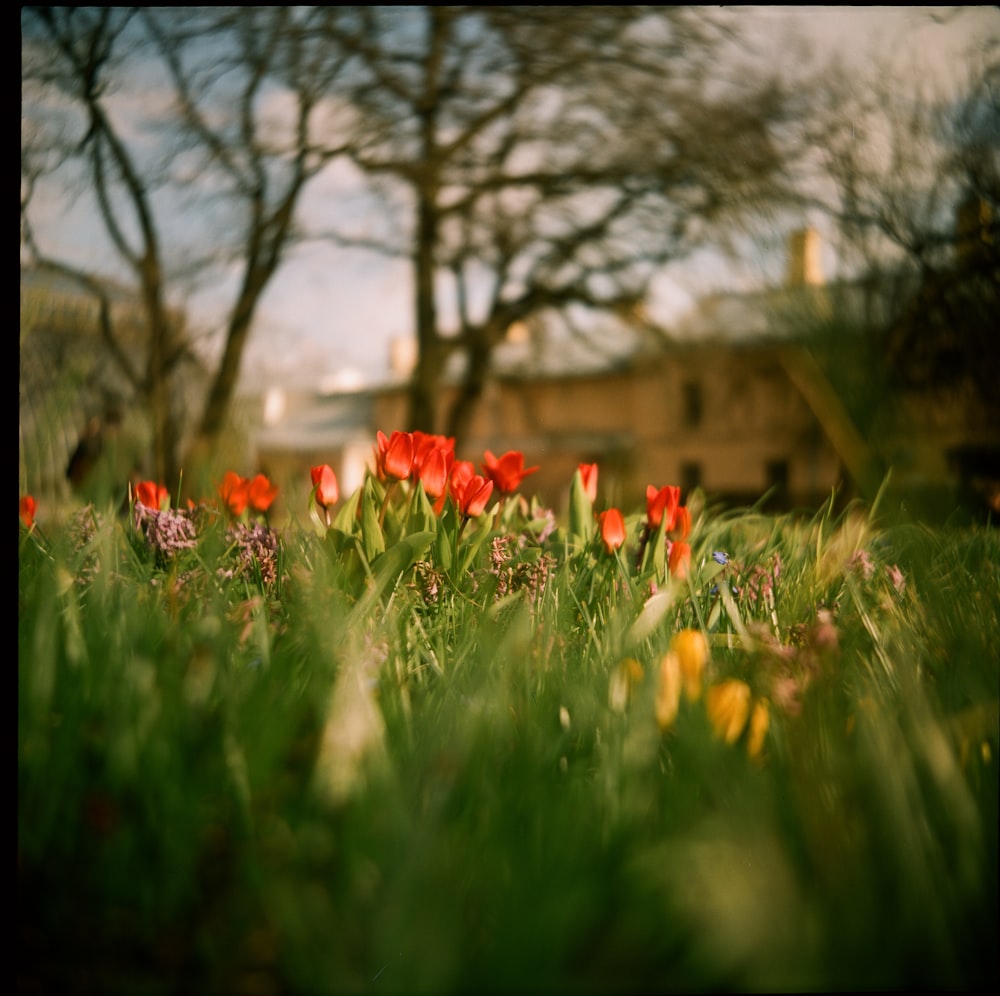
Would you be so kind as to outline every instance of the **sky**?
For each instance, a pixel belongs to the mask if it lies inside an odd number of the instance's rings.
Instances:
[[[315,245],[297,250],[279,270],[262,300],[244,362],[244,382],[310,382],[315,386],[348,386],[387,376],[391,340],[409,336],[412,326],[412,293],[408,265],[372,254]],[[993,6],[967,7],[764,6],[755,8],[762,35],[792,70],[802,55],[795,41],[796,36],[815,46],[817,59],[834,55],[860,66],[873,59],[898,61],[918,51],[923,72],[949,73],[970,41],[990,33],[1000,38],[1000,10]],[[762,276],[759,261],[748,258],[742,267],[723,269],[711,254],[703,253],[665,276],[657,287],[653,305],[655,317],[668,324],[693,306],[698,295],[728,284],[735,289]],[[70,255],[87,254],[87,222],[72,205],[63,202],[42,205],[34,223],[40,241],[53,255],[62,248]],[[220,297],[208,292],[188,302],[193,318],[211,323]],[[302,204],[306,213],[321,203],[321,190]]]
[[[330,383],[352,383],[357,379],[377,378],[385,374],[391,339],[409,334],[411,327],[411,287],[407,264],[325,249],[280,274],[262,307],[261,324],[282,328]],[[902,59],[909,50],[919,51],[922,65],[946,74],[970,40],[989,30],[1000,36],[1000,12],[994,7],[970,8],[957,17],[951,7],[767,6],[758,8],[764,31],[783,53],[794,51],[793,37],[800,35],[818,48],[816,52],[862,63],[870,57]],[[658,285],[654,306],[666,321],[694,306],[697,295],[728,281],[751,281],[760,277],[752,259],[741,274],[723,271],[709,254],[703,254]],[[273,354],[263,333],[248,354],[248,374],[274,367]],[[302,368],[297,357],[288,364]],[[831,270],[836,261],[825,260]]]

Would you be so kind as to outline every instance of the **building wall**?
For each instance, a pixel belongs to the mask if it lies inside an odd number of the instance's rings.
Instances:
[[[717,294],[706,297],[676,331],[687,343],[633,360],[631,367],[597,373],[518,377],[493,375],[459,445],[459,456],[480,463],[484,451],[522,450],[528,464],[541,467],[525,490],[564,510],[573,471],[581,462],[598,462],[602,503],[641,507],[647,485],[679,484],[687,494],[696,486],[731,505],[749,505],[772,493],[771,507],[817,507],[837,489],[841,499],[853,494],[844,464],[860,479],[880,459],[892,467],[892,480],[905,487],[939,491],[950,503],[955,483],[984,477],[994,514],[1000,513],[1000,446],[995,422],[957,398],[932,403],[928,398],[885,397],[885,412],[862,440],[807,378],[789,376],[781,340],[835,320],[848,326],[883,327],[914,291],[911,273],[875,274],[873,279],[825,285],[818,232],[807,230],[791,233],[785,285],[753,293]],[[371,433],[407,428],[407,390],[399,386],[375,392]],[[412,371],[415,341],[397,342],[396,373],[405,378]],[[438,425],[454,399],[454,391],[445,387],[439,396]],[[825,419],[844,456],[843,464],[815,412]]]
[[[564,508],[573,471],[580,462],[598,462],[603,501],[633,507],[644,499],[646,485],[680,484],[687,491],[699,484],[709,496],[741,503],[757,502],[774,483],[782,487],[776,501],[783,505],[814,504],[828,496],[840,477],[839,461],[810,409],[788,379],[775,353],[766,346],[721,347],[707,346],[678,348],[647,358],[628,369],[603,374],[530,379],[495,378],[490,383],[459,448],[459,456],[479,463],[486,448],[498,454],[510,449],[523,450],[527,464],[541,467],[532,477],[530,491],[556,509]],[[399,388],[378,394],[375,407],[376,426],[386,432],[405,426],[406,394]],[[452,394],[442,391],[442,412]]]

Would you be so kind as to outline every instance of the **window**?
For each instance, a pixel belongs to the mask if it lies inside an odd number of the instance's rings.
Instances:
[[[767,489],[772,492],[772,497],[778,501],[783,501],[787,498],[789,474],[789,468],[787,460],[768,461],[766,467]]]
[[[682,424],[686,427],[694,427],[700,425],[702,420],[702,394],[700,384],[695,381],[686,381],[682,387]]]
[[[683,501],[693,490],[701,485],[702,475],[701,464],[694,462],[685,462],[681,464],[680,473],[680,483]]]

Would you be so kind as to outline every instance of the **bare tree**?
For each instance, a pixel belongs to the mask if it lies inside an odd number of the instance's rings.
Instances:
[[[1000,301],[1000,38],[981,40],[965,60],[966,71],[956,86],[945,92],[930,86],[922,92],[900,88],[886,65],[868,79],[825,77],[826,107],[813,118],[816,148],[821,149],[826,192],[814,201],[836,222],[846,263],[869,288],[878,308],[866,317],[888,380],[898,387],[932,395],[970,395],[1000,427],[996,385],[1000,377],[1000,344],[995,327]]]
[[[585,311],[631,312],[643,301],[652,275],[709,237],[715,223],[733,218],[770,193],[783,165],[783,151],[775,133],[786,109],[780,87],[761,77],[725,78],[721,51],[731,40],[704,7],[461,7],[357,8],[355,19],[330,25],[330,41],[356,54],[359,66],[350,97],[363,126],[351,151],[354,162],[394,200],[397,226],[381,247],[406,255],[412,263],[417,361],[410,389],[409,427],[459,434],[484,385],[493,352],[512,324],[546,313],[570,317]],[[445,371],[453,358],[461,358],[462,386],[450,413],[440,410]]]
[[[47,176],[64,174],[91,194],[107,238],[142,300],[148,332],[144,361],[139,365],[110,322],[104,329],[118,362],[153,421],[154,472],[160,479],[174,479],[181,464],[178,403],[173,389],[181,358],[192,349],[190,334],[175,321],[167,301],[170,287],[176,301],[194,273],[235,271],[234,292],[225,317],[221,349],[194,432],[196,450],[210,449],[224,426],[231,405],[242,358],[261,296],[297,235],[296,212],[305,186],[342,152],[342,125],[328,95],[350,58],[318,35],[315,22],[335,19],[337,8],[247,8],[27,8],[24,17],[24,119],[35,128],[22,150],[22,238],[37,258],[47,258],[32,235],[30,191]],[[97,286],[91,273],[49,259],[65,273],[73,269],[87,286]],[[184,225],[194,203],[201,210],[198,226]]]
[[[63,97],[71,96],[79,102],[82,113],[82,133],[74,151],[86,162],[99,212],[112,245],[135,275],[148,323],[149,342],[144,374],[139,374],[127,361],[122,367],[130,382],[141,391],[152,415],[156,468],[163,473],[167,468],[174,424],[167,394],[167,383],[176,352],[176,331],[170,323],[163,288],[163,267],[160,240],[151,207],[149,182],[140,174],[134,158],[111,120],[106,105],[106,75],[112,67],[115,51],[132,20],[130,11],[110,8],[69,11],[43,8],[31,11],[52,42],[51,58],[43,59],[36,49],[28,48],[36,58],[33,78],[57,87]],[[109,339],[114,336],[106,301],[101,300],[102,330]],[[120,207],[124,200],[132,212],[126,220]],[[27,224],[28,244],[34,244]]]
[[[800,204],[828,216],[838,239],[841,281],[822,295],[823,308],[800,322],[802,350],[788,349],[789,370],[808,398],[836,401],[822,406],[824,426],[863,494],[874,497],[901,436],[914,433],[914,412],[925,420],[946,418],[952,433],[949,456],[960,477],[989,476],[1000,481],[1000,394],[1000,339],[996,330],[1000,308],[1000,37],[979,39],[950,84],[906,65],[908,77],[921,79],[921,86],[901,86],[900,67],[889,60],[848,71],[823,67],[808,87],[802,87],[814,112],[802,120],[801,145],[813,150]]]

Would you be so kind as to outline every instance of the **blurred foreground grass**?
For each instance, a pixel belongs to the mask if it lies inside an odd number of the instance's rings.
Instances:
[[[914,524],[878,525],[852,508],[841,519],[721,515],[698,524],[690,584],[666,588],[643,609],[622,590],[555,564],[545,585],[497,595],[496,582],[449,588],[417,564],[361,616],[328,543],[302,529],[284,534],[278,582],[248,577],[218,581],[224,541],[207,537],[179,568],[144,555],[119,519],[97,516],[42,543],[22,532],[19,569],[17,982],[19,992],[262,993],[557,991],[595,992],[988,988],[998,983],[998,673],[1000,626],[1000,540],[996,529],[933,530]],[[663,732],[654,718],[658,662],[681,627],[703,628],[712,640],[707,680],[740,679],[772,704],[763,755],[716,737],[702,701],[682,701],[675,724]]]

